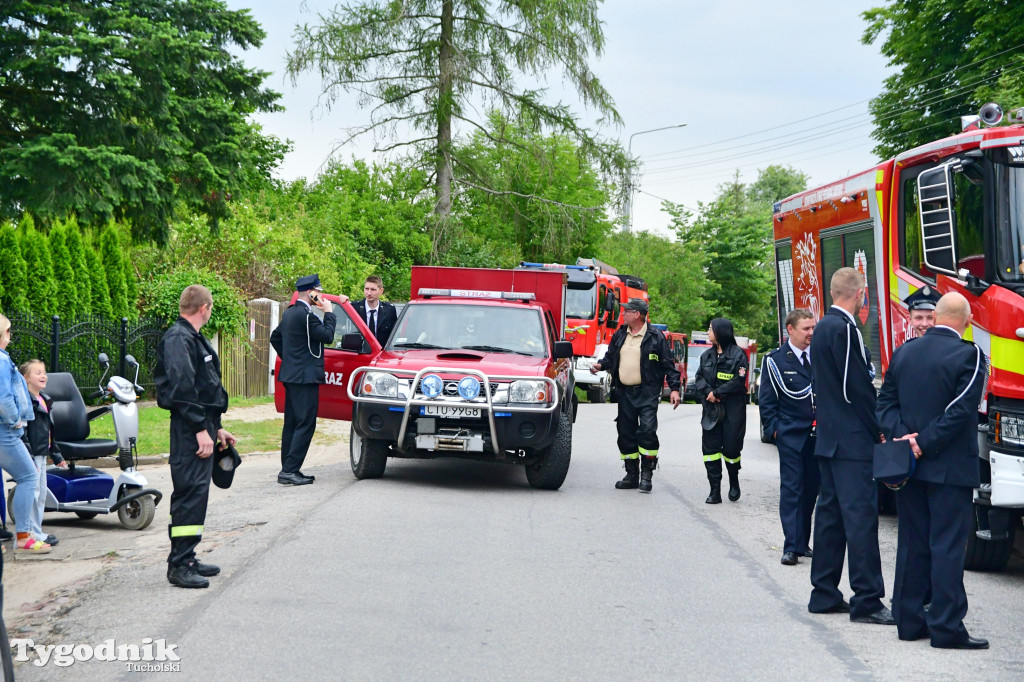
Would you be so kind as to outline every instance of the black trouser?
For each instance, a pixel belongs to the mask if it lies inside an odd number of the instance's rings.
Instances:
[[[741,454],[745,432],[745,406],[744,397],[729,396],[722,401],[723,416],[712,429],[703,431],[702,442],[702,454],[708,478],[711,482],[722,481],[722,459],[730,473],[738,472],[741,468]]]
[[[948,646],[965,641],[969,636],[963,621],[969,607],[963,581],[965,547],[972,523],[973,489],[969,487],[929,483],[911,479],[896,495],[899,528],[892,610],[900,636],[908,639],[929,636],[933,645]],[[931,605],[928,611],[924,611],[924,604],[930,600]]]
[[[654,458],[658,457],[659,443],[657,432],[657,412],[660,401],[661,387],[625,386],[620,384],[617,388],[618,410],[616,421],[618,436],[617,443],[622,460],[636,459],[642,456]]]
[[[793,552],[804,556],[807,551],[811,535],[811,521],[820,483],[820,473],[814,455],[815,438],[807,437],[801,452],[782,445],[778,446],[780,470],[780,493],[779,512],[784,534],[784,552]]]
[[[303,464],[316,428],[316,422],[319,400],[320,384],[286,383],[284,422],[282,434],[282,446],[281,453],[282,473],[294,474],[300,470]]]
[[[817,457],[821,479],[820,491],[815,514],[813,559],[810,573],[813,588],[809,603],[810,612],[826,611],[840,604],[844,597],[839,586],[843,571],[844,555],[849,556],[849,583],[854,595],[849,600],[851,617],[867,616],[883,608],[884,584],[881,567],[878,533],[877,487],[872,475],[872,460],[854,460]]]
[[[170,445],[169,462],[173,486],[170,502],[170,513],[169,532],[171,547],[168,562],[170,566],[182,565],[195,559],[195,549],[201,540],[207,508],[214,457],[201,458],[196,454],[199,448],[196,435],[191,426],[172,412],[170,422]],[[206,429],[216,444],[216,428],[208,420]]]

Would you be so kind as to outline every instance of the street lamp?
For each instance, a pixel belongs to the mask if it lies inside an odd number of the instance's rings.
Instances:
[[[635,184],[631,177],[628,189],[625,213],[628,220],[626,228],[627,233],[632,232],[632,214],[633,196],[635,192]],[[687,125],[686,123],[679,124],[641,131],[631,134],[629,138],[627,153],[627,157],[632,159],[631,150],[633,138],[639,135],[683,127]]]

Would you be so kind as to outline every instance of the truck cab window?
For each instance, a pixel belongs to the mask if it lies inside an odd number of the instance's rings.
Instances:
[[[961,171],[955,171],[953,178],[953,198],[956,221],[958,268],[967,270],[980,279],[985,278],[985,262],[983,232],[983,185],[973,182]],[[918,199],[918,173],[928,168],[922,168],[908,174],[902,182],[902,221],[899,229],[900,245],[900,263],[906,269],[934,282],[935,274],[924,263]]]

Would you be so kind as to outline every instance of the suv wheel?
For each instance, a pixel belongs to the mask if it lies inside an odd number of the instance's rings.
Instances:
[[[572,423],[568,415],[563,411],[559,419],[556,435],[553,444],[545,449],[537,451],[537,461],[526,465],[526,474],[528,481],[533,488],[548,490],[557,490],[563,484],[568,472],[571,457],[572,435]]]
[[[360,436],[352,425],[350,429],[350,462],[353,473],[357,479],[378,478],[382,476],[386,467],[389,446],[387,441],[376,439],[371,439]]]

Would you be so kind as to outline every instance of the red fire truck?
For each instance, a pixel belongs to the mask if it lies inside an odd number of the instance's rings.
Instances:
[[[968,543],[966,565],[973,569],[1000,569],[1008,562],[1024,501],[1024,125],[995,127],[1002,115],[995,105],[987,105],[982,115],[993,127],[981,128],[976,116],[966,121],[963,133],[912,149],[856,175],[787,198],[773,207],[779,321],[793,308],[806,308],[818,319],[830,305],[828,282],[837,268],[850,265],[862,273],[867,293],[856,317],[877,369],[875,382],[880,382],[894,349],[913,336],[904,298],[926,284],[941,293],[958,291],[968,298],[974,318],[967,335],[990,357],[990,375],[985,398],[979,408],[979,436],[984,484],[975,491],[976,531]],[[1024,122],[1024,109],[1011,113],[1017,124]],[[780,322],[780,340],[786,333]]]
[[[383,349],[349,303],[335,307],[338,320],[334,344],[324,349],[327,383],[320,391],[319,417],[350,420],[350,464],[357,479],[382,477],[389,457],[426,458],[449,456],[524,464],[528,481],[536,489],[558,489],[566,477],[570,462],[575,399],[571,368],[572,345],[561,337],[564,326],[565,274],[545,271],[426,267],[413,267],[411,278],[412,300],[405,306],[386,345]],[[276,384],[278,411],[283,411],[284,385]]]
[[[586,391],[589,402],[606,402],[611,394],[611,378],[605,370],[593,375],[589,371],[591,365],[603,357],[611,337],[622,321],[621,304],[634,297],[649,302],[646,282],[641,278],[618,273],[616,269],[598,260],[579,258],[576,265],[548,264],[523,262],[520,267],[566,273],[568,277],[566,296],[566,339],[572,342],[575,356],[574,376],[575,384]]]
[[[680,397],[684,394],[687,383],[687,374],[688,354],[687,356],[688,339],[685,333],[668,331],[667,325],[664,324],[652,323],[652,326],[662,331],[668,341],[673,353],[673,361],[677,370],[680,374],[682,390]],[[668,399],[671,395],[666,377],[662,391],[662,399]]]

